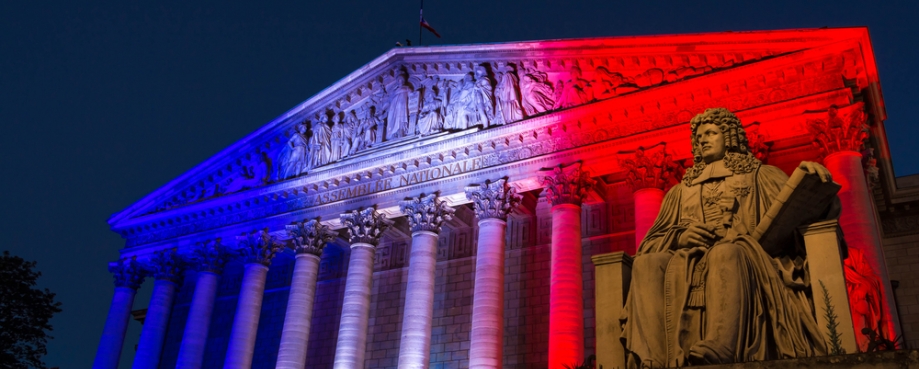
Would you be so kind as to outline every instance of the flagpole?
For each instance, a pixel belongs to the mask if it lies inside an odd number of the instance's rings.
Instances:
[[[418,46],[422,46],[422,37],[423,31],[422,33],[423,7],[423,0],[420,0],[420,5],[419,32],[419,39]]]

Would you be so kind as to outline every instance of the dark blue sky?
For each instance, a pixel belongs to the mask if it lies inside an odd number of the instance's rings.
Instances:
[[[76,5],[84,2],[0,2],[0,174],[2,248],[39,263],[41,285],[55,291],[65,310],[52,321],[55,329],[46,362],[55,367],[90,367],[114,287],[104,264],[116,258],[124,242],[107,228],[108,217],[391,48],[396,41],[418,37],[418,0],[406,1],[340,1],[264,4],[121,2]],[[562,38],[849,26],[869,26],[889,117],[887,125],[897,175],[919,173],[916,117],[919,103],[919,50],[919,7],[915,2],[817,1],[769,2],[700,2],[524,1],[426,1],[425,17],[443,36],[442,40],[425,33],[426,44],[458,44]],[[138,295],[135,307],[146,307],[151,282]],[[139,324],[132,322],[128,347],[132,348],[139,334]],[[123,364],[133,356],[130,348],[123,355]]]

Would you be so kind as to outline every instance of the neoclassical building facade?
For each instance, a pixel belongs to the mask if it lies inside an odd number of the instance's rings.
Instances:
[[[855,326],[918,342],[919,316],[918,286],[906,277],[919,264],[904,257],[917,235],[919,186],[894,178],[884,128],[885,112],[872,48],[865,27],[540,41],[458,46],[394,48],[111,218],[109,224],[127,243],[110,267],[116,288],[93,367],[116,368],[127,328],[137,287],[146,280],[154,284],[134,362],[134,368],[496,368],[559,368],[581,362],[596,351],[596,295],[592,257],[616,251],[632,254],[656,217],[665,191],[679,182],[692,159],[688,121],[708,107],[727,107],[741,118],[756,157],[789,173],[804,159],[823,163],[842,186],[840,223],[848,248],[846,277]]]

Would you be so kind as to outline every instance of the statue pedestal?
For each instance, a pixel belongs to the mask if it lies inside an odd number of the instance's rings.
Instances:
[[[847,353],[854,353],[859,352],[853,325],[845,279],[840,229],[837,220],[829,220],[799,227],[799,231],[803,236],[808,260],[813,298],[818,328],[827,341],[828,350],[832,353],[832,347],[829,342],[829,329],[827,325],[828,320],[825,314],[827,306],[824,296],[824,287],[831,300],[838,325],[835,330],[839,336],[841,348]]]
[[[595,283],[596,325],[595,325],[597,368],[626,368],[625,351],[619,338],[622,332],[619,317],[628,295],[631,273],[632,257],[621,251],[592,256],[592,260],[595,266]]]

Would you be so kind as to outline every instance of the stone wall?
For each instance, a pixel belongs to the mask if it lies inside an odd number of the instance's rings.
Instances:
[[[910,349],[919,347],[919,277],[919,247],[915,246],[919,243],[919,234],[884,238],[884,248],[890,280],[899,282],[899,286],[895,290],[898,311],[905,341]]]

